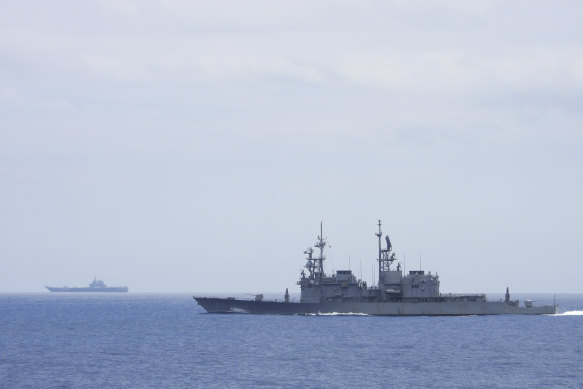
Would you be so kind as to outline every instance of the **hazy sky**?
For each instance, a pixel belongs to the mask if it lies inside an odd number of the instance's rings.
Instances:
[[[579,1],[236,1],[17,1],[0,1],[0,292],[43,291],[43,285],[85,285],[96,276],[111,285],[126,285],[134,292],[245,293],[299,291],[295,283],[305,262],[303,251],[316,240],[321,220],[331,245],[325,267],[331,271],[350,267],[370,282],[377,244],[374,234],[378,218],[408,270],[418,267],[421,252],[423,269],[440,273],[442,292],[503,292],[507,285],[515,292],[583,292],[583,204],[583,2]]]

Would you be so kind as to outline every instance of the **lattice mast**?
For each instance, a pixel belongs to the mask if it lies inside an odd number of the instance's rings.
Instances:
[[[321,221],[320,228],[320,235],[318,236],[318,240],[314,246],[318,248],[319,248],[320,252],[318,259],[317,258],[318,263],[319,279],[321,280],[323,276],[324,272],[323,265],[323,261],[325,260],[324,251],[324,247],[326,246],[326,242],[324,238],[323,237],[323,230],[322,223]]]
[[[320,249],[319,257],[315,258],[313,256],[313,249],[310,247],[303,253],[308,255],[306,266],[310,273],[309,278],[321,280],[324,274],[323,261],[326,259],[324,253],[324,249],[326,245],[326,241],[323,237],[323,232],[322,221],[321,223],[320,234],[318,237],[318,241],[313,246]]]

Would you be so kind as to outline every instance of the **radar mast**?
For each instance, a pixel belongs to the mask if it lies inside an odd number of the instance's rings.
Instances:
[[[392,245],[387,234],[385,237],[386,243],[386,249],[382,249],[381,240],[382,235],[381,224],[381,220],[378,220],[379,231],[375,234],[378,238],[378,263],[379,261],[378,270],[379,277],[378,280],[378,285],[379,289],[382,289],[383,281],[383,272],[389,272],[391,263],[397,259],[395,253],[391,253]]]

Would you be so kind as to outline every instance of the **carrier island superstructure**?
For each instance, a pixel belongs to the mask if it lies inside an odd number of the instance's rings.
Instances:
[[[519,300],[511,300],[508,287],[506,289],[505,299],[498,301],[488,301],[485,294],[441,294],[439,276],[422,270],[412,270],[405,275],[395,253],[388,235],[385,236],[385,247],[383,248],[381,223],[379,219],[376,235],[378,239],[378,283],[369,287],[366,282],[356,278],[351,270],[339,270],[332,274],[326,274],[324,270],[326,240],[323,235],[321,223],[320,233],[314,247],[310,247],[303,253],[307,255],[305,266],[297,283],[301,288],[300,302],[290,302],[288,289],[286,289],[283,301],[265,301],[262,294],[256,295],[254,300],[246,300],[233,298],[193,297],[208,313],[294,314],[328,314],[332,313],[347,314],[388,315],[400,316],[409,315],[485,315],[508,314],[558,314],[558,305],[535,306],[532,300],[527,300],[521,305]],[[319,250],[315,256],[314,248]]]

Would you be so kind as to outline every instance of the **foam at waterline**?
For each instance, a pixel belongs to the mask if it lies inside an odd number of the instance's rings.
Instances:
[[[233,313],[248,313],[250,312],[246,310],[241,308],[236,308],[234,307],[229,310],[229,311]]]

